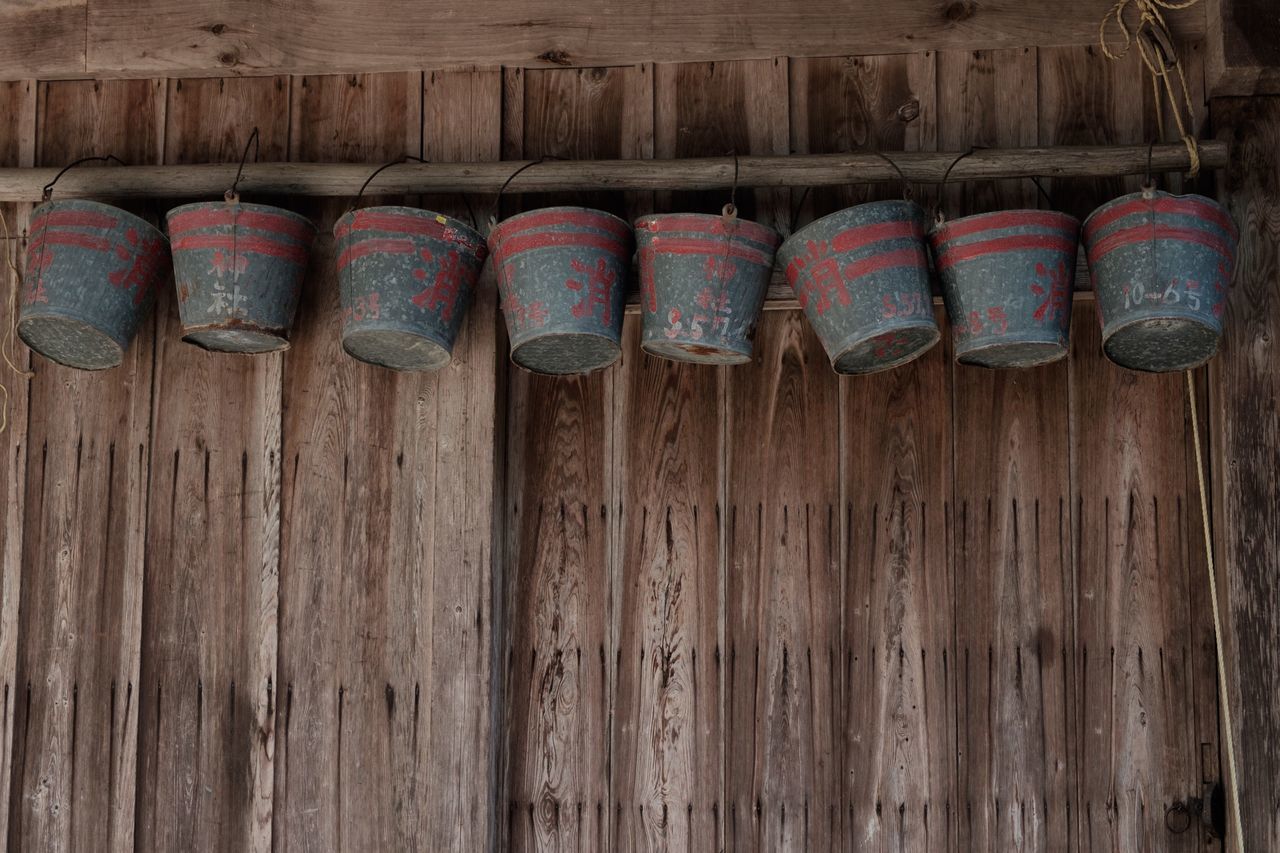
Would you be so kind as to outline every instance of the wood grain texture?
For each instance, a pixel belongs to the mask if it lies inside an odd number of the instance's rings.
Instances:
[[[1274,711],[1279,698],[1280,592],[1273,566],[1280,539],[1274,471],[1280,463],[1280,431],[1272,404],[1278,386],[1274,368],[1280,301],[1275,285],[1280,261],[1280,106],[1272,99],[1222,99],[1213,102],[1213,122],[1222,138],[1233,140],[1233,163],[1220,190],[1241,235],[1236,271],[1227,314],[1228,332],[1221,352],[1210,368],[1210,397],[1213,401],[1212,444],[1216,552],[1219,557],[1219,594],[1226,633],[1225,653],[1239,774],[1244,850],[1280,848],[1280,815],[1276,768],[1280,763],[1280,731]]]
[[[1202,669],[1203,621],[1189,612],[1192,593],[1207,583],[1203,560],[1187,546],[1197,498],[1188,489],[1185,379],[1179,375],[1143,375],[1119,369],[1103,357],[1097,318],[1075,313],[1070,367],[1073,551],[1077,595],[1075,704],[1077,711],[1077,843],[1081,848],[1194,849],[1199,845],[1191,833],[1170,836],[1164,825],[1164,809],[1174,801],[1199,794],[1203,769],[1194,700],[1196,680],[1213,676]],[[1157,135],[1149,86],[1136,62],[1100,63],[1091,49],[1040,50],[1040,142],[1133,141]],[[1101,202],[1136,188],[1131,181],[1054,182],[1053,194],[1058,208],[1084,214]]]
[[[1073,717],[1074,605],[1071,547],[1067,361],[1034,369],[996,371],[953,365],[954,528],[957,724],[960,849],[1033,851],[1074,849],[1074,721]],[[948,148],[1032,144],[1038,136],[1035,50],[1021,49],[939,54],[939,143]],[[1031,180],[968,184],[947,190],[945,205],[951,216],[1039,206],[1040,199]]]
[[[88,3],[84,0],[20,0],[7,6],[0,16],[0,50],[7,59],[0,77],[7,79],[85,76],[87,52],[87,25]]]
[[[1280,95],[1280,22],[1267,0],[1210,0],[1205,4],[1207,56],[1206,70],[1208,91],[1214,96]]]
[[[28,464],[17,648],[17,688],[8,843],[15,849],[127,849],[133,844],[140,643],[155,323],[149,319],[140,329],[119,368],[99,373],[79,372],[34,358],[28,446],[36,448]],[[39,163],[64,163],[86,154],[109,151],[131,162],[158,162],[163,149],[164,81],[48,83],[40,85]]]
[[[174,290],[168,286],[158,298],[151,455],[157,462],[152,476],[146,546],[153,567],[144,580],[143,632],[137,828],[137,844],[143,849],[269,850],[271,843],[279,559],[282,354],[251,358],[209,353],[183,342]],[[265,156],[283,159],[288,149],[289,79],[280,77],[245,80],[190,80],[169,82],[164,162],[239,161],[250,128],[259,127]]]

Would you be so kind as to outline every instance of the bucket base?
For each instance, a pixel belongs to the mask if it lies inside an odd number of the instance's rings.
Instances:
[[[868,374],[890,369],[909,362],[933,347],[941,337],[937,327],[922,325],[891,330],[856,342],[831,360],[833,368],[837,373],[848,375]]]
[[[598,335],[586,333],[568,333],[564,334],[548,334],[522,343],[512,348],[511,359],[516,365],[532,372],[553,375],[584,373],[611,365],[621,354],[621,347],[611,339]]]
[[[352,331],[343,337],[343,349],[354,358],[373,365],[400,371],[434,371],[445,367],[451,362],[451,353],[439,344],[425,337],[408,332],[391,330]]]
[[[641,343],[642,350],[649,354],[672,361],[703,364],[737,365],[749,362],[751,358],[749,354],[723,347],[711,346],[699,343],[663,340],[659,341],[645,341]]]
[[[124,352],[122,347],[111,337],[85,321],[68,317],[40,316],[22,320],[17,327],[18,335],[27,346],[47,358],[65,366],[83,370],[100,370],[112,368],[121,364]]]
[[[1200,366],[1212,358],[1218,349],[1219,334],[1217,330],[1201,322],[1186,318],[1146,318],[1131,322],[1115,330],[1104,342],[1104,352],[1111,361],[1128,369],[1146,372],[1176,372]]]
[[[956,355],[956,359],[960,364],[996,369],[1019,368],[1030,368],[1055,362],[1067,356],[1068,348],[1056,342],[1034,341],[1025,341],[1013,343],[1003,342],[977,347]]]
[[[248,328],[232,329],[219,328],[198,330],[184,334],[182,340],[210,351],[233,353],[257,354],[283,350],[289,348],[289,342],[277,334]]]

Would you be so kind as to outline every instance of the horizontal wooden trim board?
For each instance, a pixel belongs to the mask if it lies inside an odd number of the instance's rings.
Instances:
[[[766,311],[785,311],[800,310],[799,304],[791,287],[775,273],[774,280],[770,283],[763,308]],[[1087,278],[1087,271],[1082,268],[1078,272],[1073,301],[1080,303],[1094,303],[1095,297]],[[628,289],[625,314],[640,315],[640,294],[635,288]],[[943,306],[943,300],[940,295],[934,295],[933,300],[934,306]]]
[[[1187,170],[1189,153],[1180,144],[981,149],[959,158],[965,152],[913,152],[779,155],[673,159],[504,161],[485,163],[404,163],[382,171],[365,192],[385,195],[451,192],[496,193],[507,183],[506,193],[618,190],[692,190],[728,188],[736,181],[742,187],[786,187],[829,186],[894,181],[900,172],[911,183],[934,183],[1024,177],[1103,177]],[[140,197],[187,197],[220,195],[235,180],[236,164],[82,167],[68,171],[57,183],[55,196]],[[367,180],[373,167],[367,164],[327,163],[262,163],[245,165],[239,192],[318,196],[355,196]],[[36,201],[60,170],[55,168],[0,168],[0,201]],[[1200,148],[1202,168],[1210,170],[1227,166],[1227,145],[1220,141],[1205,141]]]

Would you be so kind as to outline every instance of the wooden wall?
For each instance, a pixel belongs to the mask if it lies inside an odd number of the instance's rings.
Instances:
[[[508,368],[493,289],[486,284],[449,369],[436,376],[392,375],[347,359],[339,349],[331,239],[317,246],[291,351],[252,359],[207,354],[179,343],[174,300],[166,293],[120,369],[90,376],[30,356],[35,378],[4,377],[15,393],[0,468],[6,515],[0,594],[0,676],[4,683],[1,825],[13,849],[254,849],[1201,850],[1203,836],[1166,832],[1164,808],[1219,777],[1214,657],[1183,379],[1122,372],[1103,360],[1092,304],[1077,303],[1071,360],[1026,373],[957,368],[945,343],[914,364],[875,377],[837,378],[799,312],[768,312],[752,363],[735,369],[677,366],[639,353],[637,317],[628,317],[622,362],[589,378],[551,380]],[[0,98],[20,120],[0,127],[0,162],[56,165],[92,151],[163,163],[234,159],[251,127],[261,128],[265,158],[379,163],[395,158],[645,157],[1147,141],[1156,134],[1149,88],[1134,63],[1114,65],[1082,47],[558,69],[490,68],[407,74],[0,84]],[[851,203],[901,192],[889,187],[738,193],[742,213],[785,230]],[[657,209],[719,210],[725,193],[604,194],[583,199],[629,217]],[[1037,203],[1029,181],[948,188],[943,201],[950,214]],[[1049,181],[1056,205],[1081,215],[1137,182]],[[328,229],[350,200],[294,203]],[[564,200],[527,197],[507,201],[506,211]],[[467,208],[449,198],[421,200],[461,215]],[[482,218],[494,200],[471,200]]]

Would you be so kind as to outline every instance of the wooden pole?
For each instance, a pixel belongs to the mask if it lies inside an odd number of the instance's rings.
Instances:
[[[1179,144],[1089,147],[1085,146],[978,150],[962,157],[962,152],[901,152],[739,157],[727,157],[656,160],[547,160],[531,164],[507,185],[505,193],[608,190],[689,190],[727,188],[735,182],[742,187],[795,187],[890,182],[902,176],[913,183],[941,183],[950,167],[950,182],[1033,176],[1054,177],[1100,177],[1187,170],[1189,164],[1186,149]],[[199,165],[78,167],[65,172],[54,188],[55,197],[219,197],[234,181],[236,164]],[[458,192],[495,194],[514,173],[532,161],[509,161],[488,163],[402,163],[383,170],[369,186],[367,193],[384,195]],[[246,165],[239,186],[241,194],[277,194],[307,196],[355,196],[376,166],[365,164],[313,163],[260,163]],[[57,176],[57,168],[0,168],[0,202],[41,200],[43,188]],[[1227,145],[1220,141],[1205,141],[1199,149],[1203,168],[1212,170],[1227,166]]]

